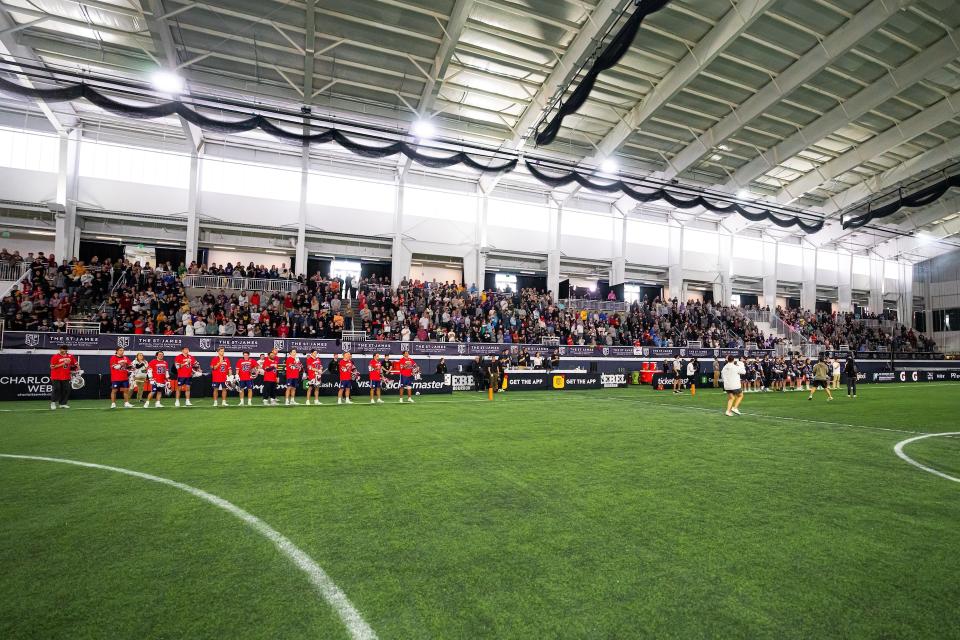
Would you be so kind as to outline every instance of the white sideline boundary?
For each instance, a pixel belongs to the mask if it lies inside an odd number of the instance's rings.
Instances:
[[[127,469],[74,460],[37,456],[6,454],[0,454],[0,458],[50,462],[65,464],[114,472],[169,486],[184,491],[229,513],[245,523],[256,532],[273,543],[280,552],[293,562],[296,567],[305,574],[322,597],[336,612],[353,640],[377,640],[376,634],[365,621],[343,592],[314,560],[287,538],[260,519],[223,498],[186,484],[165,478]]]
[[[946,433],[940,433],[926,434],[906,439],[897,443],[894,447],[894,451],[898,457],[905,461],[909,464],[927,472],[948,480],[960,483],[960,478],[955,477],[922,464],[911,458],[903,452],[903,448],[907,445],[913,442],[928,438],[937,437],[941,437],[960,436],[960,432],[950,432]]]

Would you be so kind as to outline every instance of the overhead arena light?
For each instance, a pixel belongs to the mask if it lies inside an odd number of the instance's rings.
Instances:
[[[215,249],[228,250],[236,250],[236,247],[230,246],[217,245],[213,245],[212,249],[213,248]]]
[[[737,198],[742,199],[751,199],[754,197],[752,193],[749,189],[740,189],[737,193]]]
[[[53,231],[37,230],[28,230],[28,234],[34,235],[45,236],[54,236],[57,234]]]
[[[109,236],[102,236],[99,235],[95,236],[95,239],[99,240],[116,242],[120,242],[123,240],[121,237]]]
[[[915,234],[915,237],[921,245],[927,245],[932,243],[937,240],[936,236],[928,232],[920,231]]]
[[[602,162],[600,167],[602,172],[608,174],[614,174],[618,172],[619,168],[619,164],[615,159],[611,158],[607,158]]]
[[[159,240],[155,243],[161,245],[174,246],[178,246],[182,243],[174,241],[161,241]]]
[[[266,253],[278,255],[284,255],[284,256],[288,255],[288,252],[283,251],[271,250],[265,250]]]
[[[430,139],[434,137],[436,133],[436,129],[433,123],[428,120],[419,120],[414,122],[411,128],[411,133],[418,138],[423,139]]]
[[[167,70],[159,70],[152,75],[151,80],[155,89],[163,93],[175,95],[182,93],[184,89],[184,82],[182,78],[174,72]]]

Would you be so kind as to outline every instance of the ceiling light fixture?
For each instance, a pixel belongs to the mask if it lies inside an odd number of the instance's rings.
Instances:
[[[414,122],[411,128],[411,133],[416,137],[422,139],[430,139],[434,137],[436,133],[436,129],[433,123],[428,120],[419,120]]]
[[[99,235],[95,236],[95,239],[99,240],[116,242],[120,242],[123,240],[121,237],[111,236],[102,236]]]
[[[743,188],[737,191],[737,199],[752,199],[753,195],[749,189]]]
[[[619,168],[618,162],[612,158],[606,158],[601,164],[601,172],[609,174],[614,174],[618,172]]]
[[[27,233],[31,235],[46,236],[54,236],[57,234],[53,231],[37,230],[28,230]]]
[[[714,154],[710,156],[710,159],[715,162],[722,160],[722,156],[719,154]]]
[[[166,241],[158,240],[157,239],[156,244],[160,245],[175,246],[180,246],[181,242],[175,241]]]
[[[157,70],[151,77],[151,82],[156,90],[166,94],[178,95],[184,91],[184,81],[179,75],[172,71],[168,70]]]
[[[228,250],[236,250],[236,247],[230,246],[217,245],[213,245],[214,250],[215,249]]]

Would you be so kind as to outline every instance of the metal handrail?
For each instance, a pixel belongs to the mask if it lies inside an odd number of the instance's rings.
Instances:
[[[12,265],[5,263],[0,265],[0,281],[5,282],[9,281],[9,283],[0,293],[0,299],[10,294],[14,288],[23,283],[30,275],[30,265],[24,262]]]
[[[245,278],[230,276],[202,275],[183,275],[183,287],[211,289],[220,289],[238,291],[255,291],[289,293],[297,291],[306,285],[294,279]]]

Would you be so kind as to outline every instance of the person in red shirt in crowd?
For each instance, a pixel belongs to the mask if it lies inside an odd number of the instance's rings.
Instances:
[[[277,335],[282,338],[288,337],[289,333],[289,327],[286,321],[283,321],[277,329]]]
[[[223,406],[228,406],[227,395],[227,378],[231,372],[230,360],[225,357],[225,348],[221,346],[217,351],[217,355],[211,361],[212,388],[213,396],[213,406],[218,407],[218,396],[222,396]]]
[[[179,408],[181,391],[185,393],[185,406],[192,406],[190,399],[192,377],[195,369],[199,367],[199,363],[196,358],[191,355],[188,347],[184,346],[180,354],[176,356],[174,363],[176,371],[175,402],[174,406]]]
[[[400,373],[400,403],[404,403],[404,391],[406,390],[409,402],[413,404],[413,383],[415,370],[417,366],[413,359],[409,357],[409,351],[403,351],[401,359],[397,363]]]
[[[133,405],[129,402],[130,394],[129,382],[130,378],[129,370],[132,364],[130,358],[125,356],[123,347],[117,347],[115,354],[110,359],[111,393],[111,409],[116,409],[116,398],[118,389],[122,390],[125,408],[133,408]]]
[[[142,316],[137,316],[133,323],[134,329],[134,334],[141,335],[145,333],[145,328],[146,324]]]
[[[276,405],[276,390],[278,379],[278,360],[276,350],[273,350],[262,359],[262,363],[260,369],[263,373],[264,380],[263,389],[263,403],[266,405]]]
[[[342,403],[345,395],[345,404],[352,404],[350,397],[353,383],[353,379],[355,368],[350,352],[344,352],[338,366],[339,376],[338,401],[338,405]]]
[[[250,306],[259,308],[261,299],[259,292],[254,292],[250,295],[249,302]]]
[[[379,354],[374,354],[372,359],[368,365],[370,385],[370,404],[383,403],[381,396],[383,380],[383,363],[381,362]]]
[[[285,362],[285,376],[286,380],[285,401],[285,405],[296,405],[300,404],[295,400],[297,387],[299,383],[300,375],[304,364],[299,360],[296,349],[290,349]]]
[[[239,382],[238,387],[240,395],[240,406],[244,406],[244,395],[246,392],[247,400],[246,406],[252,406],[253,385],[253,379],[256,374],[257,368],[257,362],[251,358],[249,352],[243,352],[243,357],[237,362],[236,371]]]
[[[58,352],[51,357],[50,366],[50,376],[52,389],[51,396],[51,410],[64,409],[69,409],[69,399],[71,388],[71,376],[73,371],[80,367],[75,357],[68,353],[68,347],[61,343],[58,347]]]
[[[323,369],[321,359],[319,356],[316,347],[310,351],[306,359],[306,377],[308,384],[306,394],[306,404],[311,405],[311,396],[314,395],[314,405],[321,405],[320,396],[320,386],[322,373]]]
[[[164,359],[164,354],[161,350],[155,353],[155,359],[148,364],[149,377],[151,380],[151,389],[144,404],[144,408],[148,408],[151,398],[155,398],[154,408],[162,408],[161,397],[169,389],[168,385],[169,365]]]

